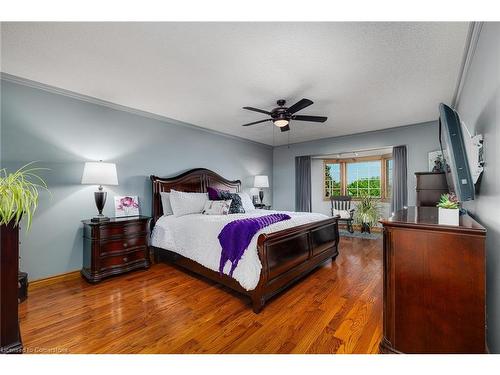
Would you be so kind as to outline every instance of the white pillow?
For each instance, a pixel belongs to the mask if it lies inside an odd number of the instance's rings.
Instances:
[[[339,215],[341,219],[351,219],[350,212],[346,210],[340,210],[334,209],[333,212],[333,216],[335,216]]]
[[[243,208],[245,212],[251,211],[255,210],[255,206],[254,206],[250,197],[248,193],[238,193],[241,199]]]
[[[173,213],[170,201],[170,193],[166,192],[160,192],[161,200],[163,211],[163,215],[169,216],[167,215],[173,215]]]
[[[210,201],[211,200],[207,201],[206,200],[202,213],[206,215],[228,215],[229,213],[230,208],[232,200],[224,200]]]
[[[170,202],[174,216],[178,217],[190,214],[201,213],[203,210],[205,203],[208,199],[208,193],[194,193],[182,192],[171,190],[170,193]]]

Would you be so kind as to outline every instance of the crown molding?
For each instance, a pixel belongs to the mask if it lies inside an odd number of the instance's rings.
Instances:
[[[170,124],[177,125],[193,129],[214,135],[251,144],[265,147],[269,149],[273,149],[273,146],[244,138],[205,128],[181,121],[170,118],[150,112],[122,105],[72,91],[60,88],[35,81],[3,72],[0,72],[0,79],[9,82],[49,92],[55,94],[86,102],[116,110],[133,114],[139,116],[152,119]]]
[[[455,110],[457,108],[460,102],[461,95],[466,78],[475,53],[483,23],[484,22],[470,22],[467,36],[464,49],[461,66],[459,72],[458,78],[451,105]]]

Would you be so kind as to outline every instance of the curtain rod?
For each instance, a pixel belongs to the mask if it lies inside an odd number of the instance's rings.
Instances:
[[[382,150],[397,147],[393,145],[381,147],[366,149],[356,150],[341,152],[333,152],[321,154],[311,155],[311,158],[319,158],[324,157],[330,155],[338,155],[358,153],[362,152],[373,151]]]

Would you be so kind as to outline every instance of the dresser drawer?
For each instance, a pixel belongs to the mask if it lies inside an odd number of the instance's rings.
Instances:
[[[447,190],[448,188],[445,173],[427,173],[425,174],[416,174],[416,189],[420,190],[424,190],[428,189],[433,190]]]
[[[147,232],[147,223],[143,221],[141,222],[137,222],[129,223],[125,225],[104,225],[99,228],[100,238],[103,239],[111,237],[115,237],[120,236],[137,234]]]
[[[416,189],[416,207],[435,207],[439,201],[442,194],[448,193],[448,190],[433,190],[425,189],[427,190],[422,190]]]
[[[113,240],[109,240],[101,242],[100,249],[100,255],[105,256],[127,251],[132,249],[136,247],[143,247],[147,245],[147,238],[145,234],[140,236],[132,237],[124,237],[119,239]]]
[[[103,271],[114,268],[128,265],[138,261],[146,260],[146,247],[133,252],[115,256],[111,256],[99,259],[100,265],[100,271]]]

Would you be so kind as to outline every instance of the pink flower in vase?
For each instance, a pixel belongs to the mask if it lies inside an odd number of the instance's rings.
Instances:
[[[125,215],[136,214],[137,214],[137,210],[139,207],[138,203],[135,197],[132,197],[127,196],[120,198],[117,202],[116,208],[118,211],[122,211]]]
[[[130,197],[125,197],[120,199],[120,206],[123,207],[134,207],[134,202],[132,198]]]

